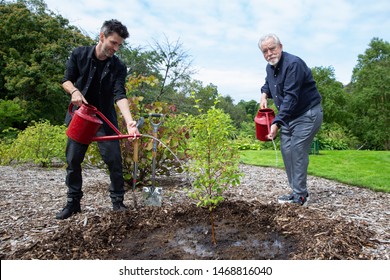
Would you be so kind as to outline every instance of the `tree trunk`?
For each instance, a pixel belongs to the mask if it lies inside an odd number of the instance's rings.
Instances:
[[[211,234],[212,242],[214,246],[217,244],[215,236],[215,228],[214,223],[213,212],[211,209],[210,214],[210,218],[211,230]]]

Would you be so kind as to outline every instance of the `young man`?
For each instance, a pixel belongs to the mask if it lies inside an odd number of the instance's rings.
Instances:
[[[127,73],[126,67],[115,54],[129,35],[126,26],[116,20],[109,20],[104,22],[99,35],[99,42],[93,46],[85,46],[74,49],[67,63],[63,83],[63,88],[71,97],[71,101],[75,106],[80,106],[84,103],[93,105],[104,114],[107,119],[118,128],[118,124],[114,103],[116,103],[122,114],[127,126],[128,134],[139,133],[136,127],[136,123],[132,118],[125,90],[125,80]],[[55,215],[57,219],[66,219],[76,213],[81,212],[80,201],[83,196],[82,187],[82,171],[81,167],[88,145],[82,144],[68,138],[66,149],[67,167],[66,184],[68,188],[67,197],[67,203],[64,209]],[[122,170],[122,161],[119,140],[98,142],[99,151],[109,170],[111,183],[110,188],[110,197],[115,211],[127,209],[123,203],[124,197],[124,182]],[[109,126],[104,122],[97,134],[99,136],[115,134]],[[68,112],[65,121],[67,125],[71,122],[71,116]]]
[[[262,94],[260,104],[261,109],[267,108],[267,98],[272,98],[278,110],[278,112],[271,126],[269,139],[274,139],[280,129],[280,136],[281,150],[289,184],[292,190],[291,194],[280,196],[277,200],[281,203],[295,203],[299,205],[305,205],[309,197],[307,186],[307,172],[309,161],[309,151],[313,138],[320,128],[323,119],[323,115],[321,103],[321,97],[318,91],[310,69],[303,60],[298,57],[283,51],[283,47],[278,37],[274,34],[269,34],[262,37],[259,41],[258,45],[265,59],[268,63],[266,70],[267,75],[265,81],[265,83],[261,89]]]

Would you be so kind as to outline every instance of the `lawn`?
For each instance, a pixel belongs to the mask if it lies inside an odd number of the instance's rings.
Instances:
[[[377,191],[390,192],[390,151],[365,151],[347,150],[345,151],[320,151],[319,155],[310,155],[310,161],[308,174],[337,181],[351,185],[368,188]],[[241,162],[252,165],[267,166],[282,168],[284,167],[282,157],[280,151],[276,152],[272,150],[260,150],[258,151],[249,150],[240,152]]]

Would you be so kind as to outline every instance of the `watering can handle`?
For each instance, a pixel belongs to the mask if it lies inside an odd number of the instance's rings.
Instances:
[[[71,116],[73,117],[74,113],[73,110],[74,104],[72,103],[71,102],[68,108],[68,111]],[[85,104],[84,102],[83,104]]]
[[[270,126],[268,113],[266,113],[266,120],[267,124],[268,134],[272,133],[271,132]]]
[[[74,112],[73,114],[73,108],[74,104],[72,103],[71,102],[68,108],[68,111],[71,116],[73,116]]]
[[[149,114],[149,117],[155,117],[159,118],[165,116],[162,114],[156,113],[153,113]]]
[[[114,131],[117,135],[122,135],[122,134],[108,119],[99,111],[97,111],[96,114],[100,116]]]

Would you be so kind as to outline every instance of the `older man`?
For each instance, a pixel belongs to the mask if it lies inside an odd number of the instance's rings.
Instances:
[[[300,205],[306,205],[309,198],[307,186],[307,172],[309,161],[309,150],[314,137],[320,128],[323,118],[323,113],[321,103],[321,96],[317,89],[310,69],[303,60],[296,56],[283,51],[283,47],[278,37],[274,34],[269,34],[262,37],[259,41],[258,45],[265,59],[268,63],[266,70],[267,75],[264,84],[261,89],[262,94],[260,102],[260,108],[267,108],[267,98],[272,98],[278,110],[278,112],[271,126],[269,139],[274,139],[280,129],[281,150],[287,176],[292,192],[278,198],[279,203],[294,203]]]

